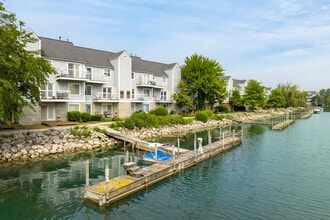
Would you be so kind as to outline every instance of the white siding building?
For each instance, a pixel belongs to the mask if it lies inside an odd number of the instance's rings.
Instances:
[[[41,88],[41,99],[42,103],[41,108],[34,114],[32,120],[30,114],[26,114],[19,122],[23,124],[29,124],[29,120],[34,123],[45,121],[67,120],[66,116],[68,111],[77,110],[83,112],[88,112],[93,115],[100,114],[104,116],[109,117],[116,115],[122,118],[129,117],[133,112],[141,110],[148,111],[156,107],[161,105],[171,110],[175,108],[175,102],[172,98],[172,94],[177,93],[177,84],[181,79],[181,69],[177,63],[167,64],[144,60],[139,57],[130,55],[125,50],[117,53],[75,46],[72,42],[52,39],[41,37],[37,37],[38,41],[33,45],[29,45],[28,49],[41,49],[42,53],[42,57],[48,61],[56,71],[56,74],[49,76],[48,83]]]

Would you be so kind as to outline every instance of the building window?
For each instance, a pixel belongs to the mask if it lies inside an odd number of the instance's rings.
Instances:
[[[75,78],[80,76],[79,68],[79,64],[68,63],[68,75],[69,77],[73,77]]]
[[[131,79],[135,79],[135,73],[133,71],[131,74]]]
[[[110,87],[104,87],[103,90],[103,98],[106,99],[111,99],[112,92],[112,88]]]
[[[80,111],[80,105],[78,104],[69,104],[68,107],[68,111]]]
[[[123,100],[124,96],[124,91],[122,89],[120,92],[120,98],[122,98]]]
[[[109,69],[104,69],[104,74],[105,76],[110,77],[111,75],[111,70]]]
[[[159,98],[162,100],[167,100],[167,91],[161,91],[160,94],[161,97]]]
[[[148,89],[144,89],[144,97],[145,97],[149,98],[150,96],[150,90]]]
[[[69,88],[70,94],[75,95],[80,95],[80,84],[69,84]]]
[[[132,89],[131,92],[131,96],[133,100],[135,97],[135,89]]]
[[[91,80],[92,78],[92,68],[91,67],[87,67],[86,70],[86,78]]]
[[[130,91],[126,91],[126,98],[129,99],[130,99]]]
[[[90,95],[88,96],[92,95],[92,86],[90,85],[86,85],[85,90],[85,95]]]

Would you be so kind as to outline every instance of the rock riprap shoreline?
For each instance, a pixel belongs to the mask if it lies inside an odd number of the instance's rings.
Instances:
[[[120,132],[127,135],[141,139],[146,140],[159,137],[167,137],[184,135],[190,132],[200,130],[204,130],[209,128],[213,128],[233,125],[243,121],[249,121],[260,120],[274,117],[279,115],[284,114],[284,112],[268,113],[267,112],[261,113],[257,113],[252,112],[248,113],[242,113],[232,114],[232,117],[229,119],[224,119],[220,121],[218,120],[209,120],[208,122],[204,123],[200,121],[195,121],[189,124],[185,125],[178,125],[166,126],[159,128],[153,128],[149,129],[145,128],[137,129],[130,130],[123,128]]]
[[[53,128],[45,130],[32,130],[8,132],[0,134],[0,163],[21,160],[26,160],[40,158],[50,155],[69,153],[81,151],[87,151],[102,148],[111,148],[117,145],[119,142],[101,132],[96,132],[93,128],[88,128],[91,134],[90,137],[85,137],[75,136],[70,133],[71,128]],[[195,121],[186,125],[182,125],[166,126],[161,128],[141,129],[132,129],[134,130],[122,129],[120,132],[124,134],[144,140],[159,137],[180,136],[193,131],[237,124],[237,121],[252,120],[259,120],[269,118],[283,114],[284,112],[270,112],[256,113],[252,112],[250,113],[244,113],[232,114],[230,118],[219,121],[215,120],[210,120],[205,123],[199,121]]]
[[[15,160],[29,159],[62,153],[74,152],[78,151],[91,150],[98,148],[114,147],[118,142],[102,133],[95,132],[90,128],[91,136],[89,137],[81,137],[72,135],[69,128],[63,129],[50,129],[42,131],[36,131],[32,130],[26,131],[20,131],[4,134],[0,134],[0,163],[5,162],[9,162]]]

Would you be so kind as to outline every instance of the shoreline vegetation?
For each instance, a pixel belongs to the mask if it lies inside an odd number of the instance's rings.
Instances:
[[[68,157],[73,157],[78,153],[82,153],[95,150],[109,150],[123,143],[107,136],[104,130],[98,128],[98,124],[104,126],[104,123],[95,124],[89,124],[69,126],[44,129],[38,129],[7,131],[0,132],[0,166],[12,165],[22,163],[37,162],[35,161]],[[243,112],[223,114],[224,119],[220,120],[210,120],[206,122],[194,121],[185,125],[169,125],[158,128],[135,128],[131,130],[122,127],[119,132],[123,134],[144,140],[149,140],[153,138],[170,137],[180,137],[190,132],[234,125],[241,123],[252,121],[258,121],[272,118],[281,117],[289,113],[298,112],[309,112],[307,108],[293,108],[291,109],[263,110],[251,112]]]

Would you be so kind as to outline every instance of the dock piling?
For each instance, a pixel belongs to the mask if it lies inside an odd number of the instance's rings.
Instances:
[[[86,184],[85,184],[87,188],[89,185],[89,160],[86,160],[85,169],[85,180]]]

